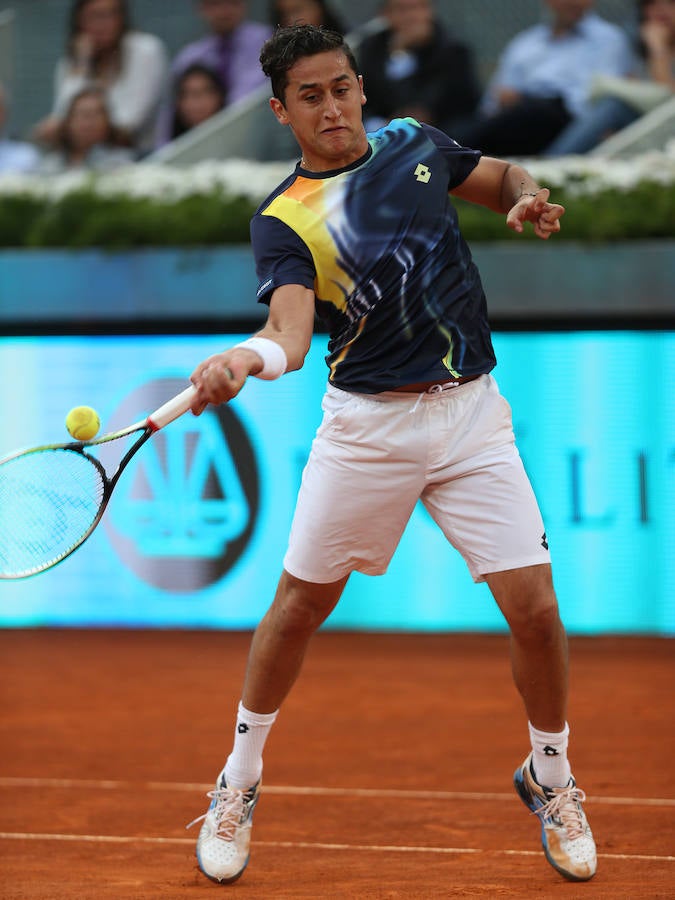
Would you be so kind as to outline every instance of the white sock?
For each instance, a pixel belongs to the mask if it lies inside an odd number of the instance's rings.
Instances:
[[[269,732],[277,716],[278,710],[269,714],[260,714],[248,711],[240,701],[238,711],[233,749],[227,760],[224,770],[225,780],[228,787],[245,790],[256,784],[260,779],[262,772],[262,752]]]
[[[536,781],[541,785],[549,787],[566,787],[571,775],[571,770],[567,755],[569,726],[566,722],[563,732],[557,733],[550,733],[538,730],[528,723],[530,738],[533,751],[533,765]]]

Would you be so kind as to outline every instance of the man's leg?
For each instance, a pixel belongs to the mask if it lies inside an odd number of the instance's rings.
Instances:
[[[242,698],[243,705],[249,710],[259,713],[270,713],[278,709],[292,687],[299,673],[310,639],[335,607],[343,591],[348,576],[336,582],[325,584],[316,584],[298,579],[284,571],[281,576],[274,601],[257,628],[251,644]]]
[[[537,814],[541,824],[542,843],[547,860],[566,878],[579,881],[587,880],[595,874],[597,862],[594,840],[582,806],[585,794],[577,788],[567,760],[568,727],[566,721],[568,681],[568,662],[566,634],[559,616],[557,601],[553,587],[550,565],[546,564],[490,574],[485,578],[508,623],[511,634],[511,657],[514,680],[523,700],[529,720],[532,753],[516,771],[514,781],[517,792],[528,808]]]
[[[283,571],[273,603],[257,628],[251,643],[242,699],[238,711],[233,750],[210,795],[211,804],[205,816],[197,843],[197,859],[202,872],[210,879],[220,883],[230,883],[240,877],[248,863],[252,815],[259,797],[263,748],[279,708],[298,676],[310,639],[338,602],[348,576],[330,584],[316,584],[300,580]]]
[[[509,626],[511,637],[511,662],[515,684],[523,700],[529,721],[539,730],[559,733],[565,728],[567,706],[568,670],[567,639],[559,614],[557,601],[554,590],[550,565],[543,564],[486,575],[488,585]]]

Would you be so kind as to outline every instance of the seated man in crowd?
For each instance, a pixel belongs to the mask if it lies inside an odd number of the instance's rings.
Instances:
[[[585,112],[574,119],[545,151],[546,157],[586,153],[616,132],[621,130],[675,95],[675,0],[636,0],[637,31],[631,35],[639,62],[637,77],[596,77],[591,87],[590,99]]]
[[[495,156],[524,156],[540,154],[572,120],[586,110],[591,85],[596,75],[626,75],[634,68],[635,60],[630,43],[623,29],[601,18],[593,12],[594,0],[544,0],[550,14],[549,20],[521,32],[507,44],[483,99],[480,117],[466,129],[452,135],[459,142]]]
[[[367,101],[363,116],[367,130],[374,130],[394,118],[410,116],[453,134],[456,126],[473,113],[480,98],[480,89],[470,48],[450,35],[434,15],[431,0],[386,0],[382,12],[388,27],[365,38],[357,50],[358,62],[363,76]]]
[[[208,35],[185,46],[174,58],[171,68],[172,81],[175,85],[184,71],[195,64],[205,66],[216,73],[225,90],[225,106],[238,101],[267,81],[259,68],[259,55],[262,45],[272,32],[271,26],[248,20],[246,0],[198,0],[199,13],[209,29]],[[159,147],[170,140],[173,123],[173,110],[167,105],[160,117],[156,142]]]

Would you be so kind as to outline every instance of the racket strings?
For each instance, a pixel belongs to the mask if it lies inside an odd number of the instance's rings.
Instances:
[[[81,453],[63,448],[47,448],[19,455],[0,465],[0,578],[18,577],[40,571],[62,558],[85,538],[98,516],[105,494],[104,476],[95,461]]]

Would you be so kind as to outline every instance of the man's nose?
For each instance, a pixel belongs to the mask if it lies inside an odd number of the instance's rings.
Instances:
[[[329,95],[325,102],[324,111],[325,114],[332,118],[340,117],[341,111],[338,103],[336,99],[331,95]]]

